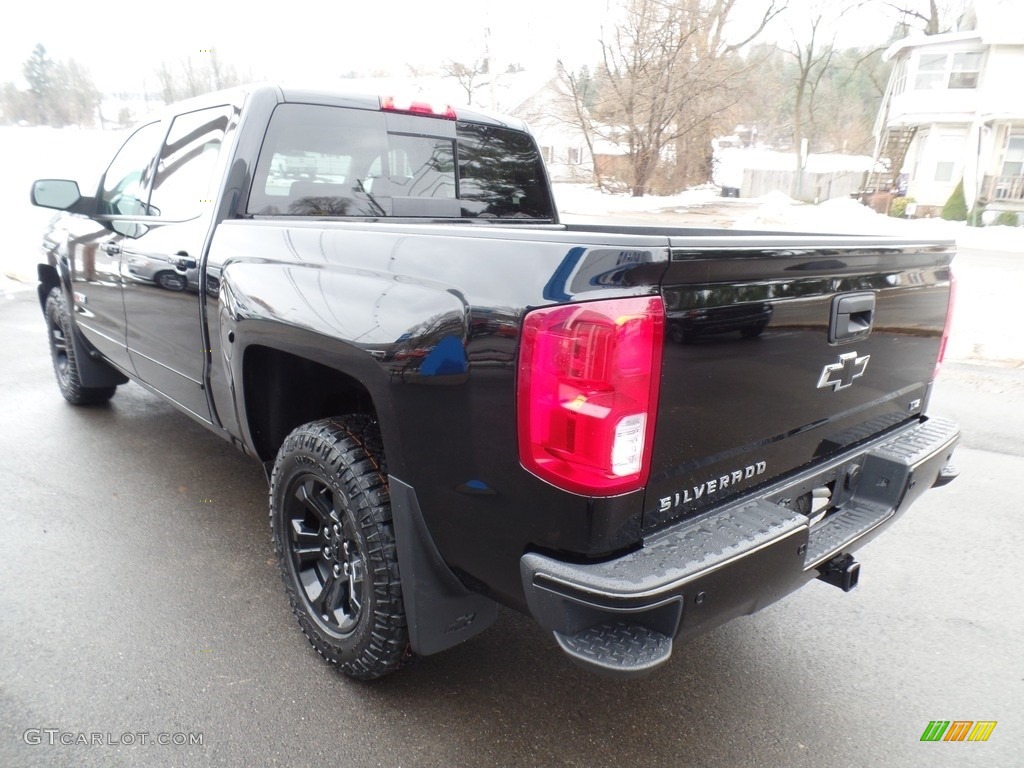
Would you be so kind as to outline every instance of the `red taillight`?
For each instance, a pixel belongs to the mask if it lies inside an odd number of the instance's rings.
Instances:
[[[933,379],[938,376],[945,354],[951,330],[952,321],[955,307],[957,284],[955,276],[951,270],[949,280],[950,288],[944,327],[941,339],[939,351],[933,375]]]
[[[660,379],[664,326],[664,309],[661,297],[639,297],[543,308],[531,312],[524,318],[517,379],[517,416],[520,460],[526,469],[560,488],[587,495],[614,495],[643,487],[649,474]]]
[[[453,120],[457,119],[456,111],[449,105],[434,105],[427,102],[409,99],[399,99],[393,96],[381,96],[380,100],[381,110],[436,117]]]

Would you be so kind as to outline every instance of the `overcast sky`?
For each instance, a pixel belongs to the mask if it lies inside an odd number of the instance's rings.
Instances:
[[[482,55],[487,44],[501,69],[512,63],[551,71],[558,57],[576,66],[597,61],[602,26],[611,26],[620,0],[516,0],[512,3],[487,0],[381,0],[364,4],[343,0],[294,0],[272,3],[227,4],[205,0],[174,0],[165,4],[140,2],[99,5],[78,0],[27,0],[0,25],[0,82],[13,81],[23,87],[21,68],[36,43],[42,43],[53,60],[74,59],[85,66],[102,92],[157,90],[154,71],[161,61],[173,65],[190,57],[197,61],[213,48],[222,62],[234,66],[243,78],[284,80],[333,78],[345,74],[408,74],[408,65],[432,70],[448,59],[470,62]],[[865,30],[858,38],[886,37],[890,24],[874,14],[862,23],[850,20],[845,27]],[[766,0],[740,0],[747,13],[738,14],[737,27],[748,27],[755,22]],[[789,0],[795,8],[821,0]],[[779,26],[775,34],[787,35],[788,26]]]
[[[197,61],[211,47],[220,60],[257,79],[331,78],[348,72],[405,74],[407,64],[436,69],[445,59],[472,60],[484,54],[487,27],[491,29],[490,46],[500,64],[518,63],[528,67],[551,67],[558,57],[587,60],[595,58],[601,25],[606,15],[606,0],[516,0],[515,4],[474,0],[383,0],[359,5],[348,0],[231,4],[199,0],[174,0],[165,4],[140,2],[98,5],[77,0],[28,0],[0,26],[0,81],[21,81],[21,68],[35,44],[41,41],[52,59],[74,59],[88,68],[101,91],[155,86],[154,70],[162,60],[172,64],[190,57]]]

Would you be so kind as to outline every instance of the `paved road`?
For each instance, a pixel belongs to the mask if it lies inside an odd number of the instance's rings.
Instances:
[[[0,766],[218,765],[491,766],[968,766],[1024,766],[1024,624],[1020,594],[1024,545],[1019,504],[1011,491],[1024,473],[1024,373],[993,368],[948,365],[935,397],[942,410],[962,420],[968,437],[958,456],[964,476],[950,487],[932,492],[886,535],[862,550],[862,585],[849,596],[817,582],[756,616],[735,621],[678,650],[670,666],[653,677],[628,683],[605,680],[573,667],[533,623],[507,611],[487,634],[375,684],[354,684],[322,665],[293,622],[271,557],[264,482],[259,466],[135,385],[123,386],[108,408],[76,409],[62,402],[53,383],[42,323],[30,292],[0,302],[0,670]],[[920,743],[920,735],[932,719],[998,720],[988,743]],[[202,734],[202,745],[154,745],[159,734]],[[95,734],[108,744],[60,744]]]

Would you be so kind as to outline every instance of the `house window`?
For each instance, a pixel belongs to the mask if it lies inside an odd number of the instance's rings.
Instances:
[[[572,165],[576,165],[582,162],[581,154],[582,154],[580,149],[575,147],[570,147],[568,150],[568,164]]]
[[[953,161],[938,161],[936,165],[935,181],[940,182],[951,182],[953,177],[953,172],[955,165]]]
[[[963,52],[951,54],[922,53],[918,59],[917,72],[914,86],[916,90],[973,89],[978,85],[982,56],[982,52]]]
[[[1019,176],[1024,175],[1024,134],[1016,134],[1010,136],[1005,154],[1000,176]]]
[[[906,87],[907,71],[907,60],[904,58],[897,62],[893,80],[893,84],[891,92],[891,96],[897,96],[903,93]]]
[[[978,83],[982,54],[978,52],[955,53],[952,58],[952,66],[947,86],[951,89],[972,89],[977,87]]]
[[[946,54],[921,54],[918,64],[915,90],[926,90],[943,88],[945,83],[945,75],[947,59]]]
[[[549,146],[541,146],[540,149],[543,160],[547,163],[552,163],[554,160],[554,156],[553,147]]]
[[[963,151],[964,135],[960,134],[948,134],[946,135],[935,135],[931,137],[929,148],[935,163],[933,179],[935,182],[950,183],[954,181],[954,172],[957,166],[957,162]]]

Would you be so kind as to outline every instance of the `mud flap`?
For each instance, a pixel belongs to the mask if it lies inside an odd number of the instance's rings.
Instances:
[[[497,618],[497,603],[466,588],[446,565],[431,538],[422,517],[414,489],[395,477],[389,476],[393,523],[396,538],[410,642],[414,652],[421,655],[434,654],[457,645],[487,629]]]

